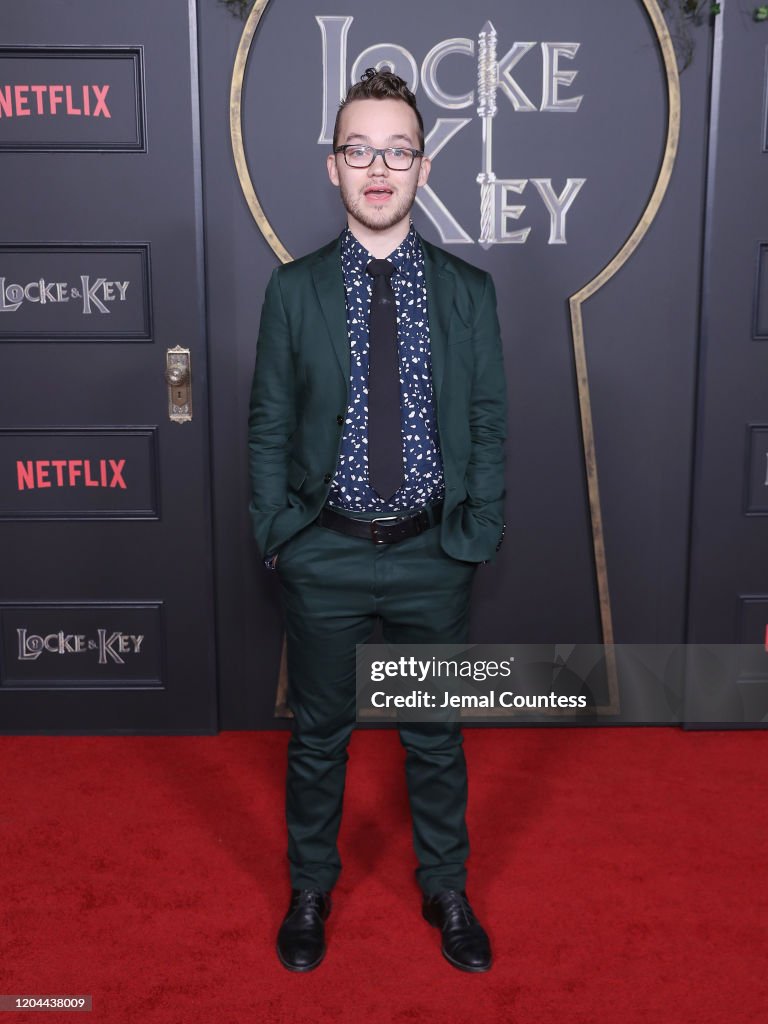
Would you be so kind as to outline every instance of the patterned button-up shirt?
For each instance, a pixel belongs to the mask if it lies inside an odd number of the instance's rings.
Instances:
[[[431,361],[424,256],[418,236],[412,224],[408,235],[388,258],[397,268],[391,279],[397,307],[404,483],[387,502],[368,484],[367,445],[368,324],[373,279],[365,271],[373,257],[346,228],[341,240],[341,257],[346,297],[347,325],[350,348],[350,387],[339,461],[328,498],[328,504],[346,511],[380,511],[386,514],[419,508],[444,496],[444,483],[432,387]]]

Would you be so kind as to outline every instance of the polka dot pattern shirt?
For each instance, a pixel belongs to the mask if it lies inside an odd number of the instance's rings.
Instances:
[[[328,498],[328,505],[350,512],[380,511],[385,514],[418,509],[443,497],[444,485],[433,394],[424,256],[418,236],[412,224],[408,235],[388,258],[397,268],[391,279],[397,307],[400,375],[401,421],[405,483],[386,502],[369,484],[367,462],[367,429],[368,325],[373,278],[365,272],[373,257],[346,228],[341,237],[341,258],[346,297],[347,327],[350,346],[350,389],[339,460]]]

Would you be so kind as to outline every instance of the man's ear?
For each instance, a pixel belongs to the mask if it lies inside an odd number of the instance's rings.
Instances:
[[[417,181],[417,186],[423,186],[427,181],[431,168],[431,160],[427,157],[421,157],[421,164]]]
[[[333,185],[338,187],[340,183],[338,173],[335,154],[329,154],[327,157],[327,170],[329,178]]]

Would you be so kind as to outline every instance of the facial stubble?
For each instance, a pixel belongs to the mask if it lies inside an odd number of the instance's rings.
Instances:
[[[394,200],[392,205],[387,204],[378,209],[366,207],[363,191],[351,189],[344,181],[340,181],[340,193],[343,204],[348,213],[367,228],[371,230],[387,230],[396,224],[408,215],[414,203],[417,189],[417,179],[413,179],[412,187],[406,192],[400,190],[393,192]]]

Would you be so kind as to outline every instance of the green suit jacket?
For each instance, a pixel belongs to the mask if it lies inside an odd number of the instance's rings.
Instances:
[[[279,551],[281,545],[317,517],[326,500],[338,460],[348,400],[350,358],[339,238],[325,247],[273,271],[262,310],[250,404],[249,441],[252,494],[250,509],[256,541],[264,557]],[[492,560],[503,539],[504,443],[506,432],[506,386],[494,287],[490,275],[422,239],[425,262],[434,397],[445,484],[445,499],[441,532],[441,546],[451,557],[476,562]]]

